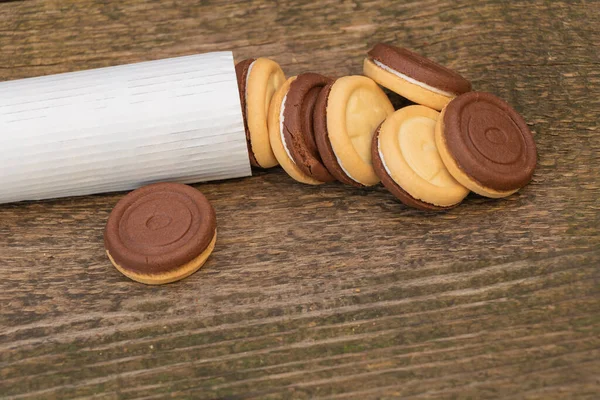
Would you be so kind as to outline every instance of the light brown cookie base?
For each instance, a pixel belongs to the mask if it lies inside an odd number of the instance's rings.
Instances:
[[[463,171],[450,153],[446,144],[443,133],[443,122],[445,110],[442,110],[441,114],[436,124],[435,131],[435,140],[437,149],[444,164],[452,176],[462,185],[474,192],[482,196],[492,198],[501,198],[509,196],[519,190],[519,189],[508,191],[498,191],[484,186],[474,180]]]
[[[275,62],[266,58],[258,58],[253,64],[249,73],[246,85],[246,113],[247,123],[250,134],[250,138],[252,151],[257,162],[262,168],[270,168],[277,165],[277,160],[274,155],[270,145],[267,122],[269,106],[273,95],[285,80],[285,76],[279,65]]]
[[[198,256],[192,260],[178,268],[169,272],[158,274],[142,274],[128,270],[114,261],[108,250],[106,252],[109,259],[116,269],[124,275],[133,280],[142,283],[150,285],[159,285],[174,282],[182,279],[192,274],[202,267],[214,249],[216,243],[217,235],[216,230],[213,238],[206,249]]]
[[[398,94],[418,104],[424,105],[439,111],[456,96],[448,97],[419,86],[389,72],[381,68],[368,58],[365,58],[363,66],[363,73],[381,85]]]
[[[373,170],[371,155],[371,148],[372,138],[378,126],[390,115],[394,112],[393,106],[383,91],[372,79],[362,76],[346,76],[336,80],[333,84],[328,96],[326,113],[328,138],[338,163],[346,175],[363,186],[371,186],[379,183],[379,178]]]
[[[331,145],[327,129],[327,104],[330,91],[333,83],[329,83],[320,92],[315,105],[313,119],[313,126],[315,141],[319,153],[324,165],[332,176],[340,182],[351,186],[363,188],[365,186],[360,183],[355,181],[347,175],[340,165]]]

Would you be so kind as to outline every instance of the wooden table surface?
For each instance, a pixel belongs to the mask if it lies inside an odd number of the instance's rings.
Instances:
[[[257,173],[250,178],[196,185],[216,207],[220,236],[214,254],[200,271],[182,282],[154,288],[130,281],[112,268],[103,250],[103,229],[110,211],[123,193],[0,206],[0,397],[58,399],[77,397],[111,399],[164,398],[170,393],[185,398],[429,398],[597,398],[600,388],[600,198],[600,4],[596,1],[383,1],[160,1],[32,1],[0,2],[0,81],[226,49],[231,49],[237,59],[267,55],[280,63],[288,76],[311,70],[335,76],[361,73],[362,58],[374,43],[384,41],[412,48],[464,74],[476,88],[502,96],[522,113],[535,135],[539,153],[538,168],[531,184],[506,200],[493,200],[470,195],[462,205],[447,213],[429,214],[405,208],[381,187],[361,191],[335,183],[313,188],[294,182],[280,169]]]

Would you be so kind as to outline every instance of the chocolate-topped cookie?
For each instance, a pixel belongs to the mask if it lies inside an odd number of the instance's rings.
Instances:
[[[440,110],[454,97],[471,90],[471,83],[456,72],[410,50],[382,43],[378,43],[370,50],[363,66],[364,74],[370,77],[383,86],[416,103]]]
[[[451,101],[444,109],[436,127],[436,143],[443,161],[450,172],[460,183],[480,195],[497,198],[507,196],[515,192],[530,181],[536,166],[537,154],[534,139],[525,121],[513,108],[504,101],[489,93],[472,92],[462,95]]]
[[[378,126],[386,117],[394,112],[394,108],[388,98],[378,85],[371,79],[363,76],[344,76],[325,86],[319,95],[315,107],[313,120],[316,143],[323,162],[331,174],[341,182],[358,187],[371,186],[378,183],[379,179],[373,169],[371,155],[371,144],[373,135]]]
[[[295,76],[288,79],[279,89],[275,94],[271,103],[268,116],[268,124],[269,136],[271,147],[278,162],[291,178],[299,182],[307,184],[316,185],[325,183],[303,172],[292,156],[290,149],[292,140],[286,139],[285,132],[285,111],[287,100],[287,95],[291,86],[298,77]]]
[[[268,110],[272,97],[276,91],[285,82],[285,76],[278,63],[266,58],[250,59],[239,62],[236,66],[236,73],[246,136],[251,164],[256,167],[269,168],[278,164],[274,156],[269,141],[267,122]]]
[[[402,202],[409,206],[423,210],[432,211],[446,210],[459,204],[469,192],[466,188],[459,184],[449,173],[445,167],[436,148],[434,134],[436,122],[439,116],[438,112],[424,106],[414,105],[400,109],[390,116],[381,124],[373,138],[372,149],[373,166],[385,187]]]
[[[134,280],[148,284],[161,284],[175,281],[190,275],[202,266],[212,251],[216,241],[216,218],[214,210],[206,198],[198,190],[186,185],[175,183],[157,183],[138,189],[128,194],[119,201],[109,216],[104,235],[104,241],[107,254],[114,266],[125,275]]]
[[[283,111],[281,123],[287,152],[300,171],[309,176],[321,182],[330,182],[335,180],[323,164],[315,142],[313,126],[313,112],[317,98],[323,87],[333,80],[317,73],[304,73],[299,75],[292,81],[285,97],[285,102],[282,106]]]
[[[255,59],[246,59],[235,65],[236,76],[237,80],[243,119],[244,126],[247,145],[248,153],[251,165],[255,167],[260,167],[252,149],[250,134],[248,126],[247,118],[246,95],[246,90],[248,73],[250,66],[254,63]]]

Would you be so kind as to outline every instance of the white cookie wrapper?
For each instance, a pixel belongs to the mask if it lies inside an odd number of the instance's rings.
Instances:
[[[133,189],[151,183],[163,181],[189,183],[249,176],[251,172],[232,52],[217,52],[120,66],[4,82],[0,82],[0,203],[28,200],[35,200]]]

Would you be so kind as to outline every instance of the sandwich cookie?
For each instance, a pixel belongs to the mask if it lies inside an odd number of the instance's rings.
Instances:
[[[271,149],[268,132],[267,119],[270,103],[273,95],[285,81],[285,76],[278,63],[266,58],[248,59],[240,62],[235,66],[237,78],[249,156],[251,164],[256,167],[269,168],[277,165],[277,161]]]
[[[436,126],[435,139],[442,159],[446,167],[456,180],[474,192],[487,197],[498,198],[505,197],[517,191],[531,180],[536,164],[537,155],[535,143],[532,134],[523,118],[506,102],[489,93],[471,92],[462,95],[451,101],[442,112]]]
[[[342,183],[359,187],[375,185],[380,181],[373,168],[371,154],[371,143],[373,135],[379,125],[386,117],[394,112],[391,102],[379,86],[372,79],[362,76],[347,76],[338,79],[324,87],[317,100],[314,113],[314,129],[316,142],[322,161],[332,175]]]
[[[429,108],[418,105],[406,107],[397,111],[383,122],[374,136],[372,146],[373,165],[377,174],[386,188],[401,201],[406,205],[423,210],[436,211],[448,209],[457,205],[467,196],[469,190],[456,181],[445,167],[436,148],[434,132],[439,113]]]
[[[216,218],[214,210],[206,198],[198,190],[186,185],[175,183],[158,183],[138,189],[128,194],[119,201],[109,216],[104,235],[104,242],[107,255],[114,266],[122,273],[133,280],[147,284],[162,284],[176,281],[185,278],[200,268],[212,252],[216,241]]]
[[[272,103],[269,115],[269,130],[272,148],[277,159],[280,164],[292,178],[304,183],[315,184],[334,181],[335,179],[328,171],[322,161],[315,142],[313,130],[313,113],[317,97],[324,86],[333,80],[315,73],[304,73],[290,79],[276,94]]]
[[[470,82],[454,71],[436,63],[407,49],[379,43],[368,52],[368,58],[364,59],[363,70],[365,75],[371,78],[381,85],[406,98],[418,104],[424,105],[440,111],[449,101],[458,95],[472,90]]]
[[[325,182],[312,177],[304,172],[294,160],[290,149],[292,144],[291,140],[286,139],[285,131],[287,96],[292,84],[296,81],[297,77],[295,76],[288,79],[279,90],[274,95],[270,106],[268,119],[269,137],[274,154],[282,168],[295,180],[302,183],[314,185],[318,185]]]

